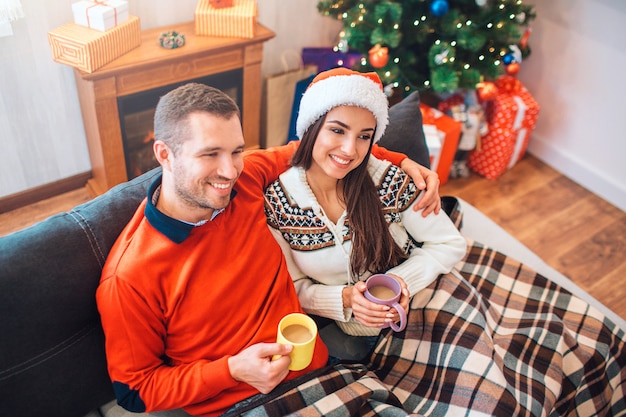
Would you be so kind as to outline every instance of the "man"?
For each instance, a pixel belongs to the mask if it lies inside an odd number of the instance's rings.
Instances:
[[[258,393],[268,393],[281,382],[325,365],[329,354],[324,344],[318,339],[312,363],[301,372],[288,371],[290,346],[275,343],[277,324],[285,314],[302,311],[280,248],[267,228],[263,207],[263,191],[288,165],[289,157],[297,144],[248,154],[244,159],[244,142],[238,106],[226,94],[211,87],[193,83],[179,87],[161,98],[155,113],[154,152],[163,169],[162,177],[150,187],[148,195],[114,245],[105,264],[97,294],[97,301],[105,333],[108,365],[118,403],[130,411],[139,412],[182,408],[193,415],[219,415],[242,400]],[[438,209],[437,176],[424,169],[431,190],[425,198],[429,210]],[[379,148],[374,154],[398,164],[405,157]],[[407,160],[402,165],[418,177],[417,183],[423,182],[417,164]]]

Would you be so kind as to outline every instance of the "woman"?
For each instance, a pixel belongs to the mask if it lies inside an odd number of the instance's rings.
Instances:
[[[382,137],[388,122],[388,103],[379,78],[375,73],[361,73],[342,68],[321,72],[312,82],[302,97],[296,127],[301,143],[292,158],[292,167],[266,190],[266,214],[270,228],[283,250],[303,308],[310,314],[334,320],[341,332],[335,326],[320,330],[320,334],[328,346],[332,356],[342,359],[361,359],[372,347],[382,326],[398,319],[397,311],[371,302],[364,297],[365,281],[373,273],[386,273],[394,276],[404,288],[400,303],[407,311],[410,297],[433,282],[439,274],[448,272],[465,254],[466,242],[446,214],[424,216],[411,208],[419,199],[419,192],[408,176],[398,167],[370,156],[372,145]]]

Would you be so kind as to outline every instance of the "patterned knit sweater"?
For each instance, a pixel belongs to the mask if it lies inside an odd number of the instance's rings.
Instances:
[[[285,172],[265,192],[265,210],[270,229],[282,248],[302,306],[309,313],[334,319],[344,332],[351,335],[377,335],[380,329],[364,327],[354,319],[351,308],[343,308],[342,291],[346,285],[352,285],[358,280],[365,280],[371,273],[358,277],[351,277],[349,264],[351,247],[350,228],[345,211],[335,224],[327,218],[307,182],[304,168],[294,167]],[[435,280],[439,274],[448,272],[465,254],[466,242],[449,218],[443,213],[422,217],[422,213],[413,209],[419,198],[419,193],[414,183],[400,168],[388,162],[371,157],[368,166],[368,170],[377,187],[384,214],[395,242],[410,255],[405,262],[385,272],[394,274],[404,279],[412,296]]]

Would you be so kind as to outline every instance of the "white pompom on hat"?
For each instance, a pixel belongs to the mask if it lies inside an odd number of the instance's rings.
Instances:
[[[335,68],[320,73],[315,77],[303,95],[301,99],[296,125],[296,135],[301,139],[308,128],[322,116],[335,107],[345,105],[358,106],[369,110],[373,113],[377,124],[374,139],[374,144],[381,138],[388,124],[388,101],[383,89],[382,82],[375,72],[362,73],[345,68]]]

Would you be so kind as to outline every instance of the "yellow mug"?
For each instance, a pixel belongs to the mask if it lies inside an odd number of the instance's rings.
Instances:
[[[295,371],[301,370],[307,367],[311,363],[313,356],[317,334],[317,327],[315,322],[312,318],[305,314],[299,313],[291,313],[282,318],[278,325],[277,342],[283,344],[289,344],[293,346],[293,350],[289,355],[291,359],[289,369]],[[275,355],[274,359],[279,357]]]

